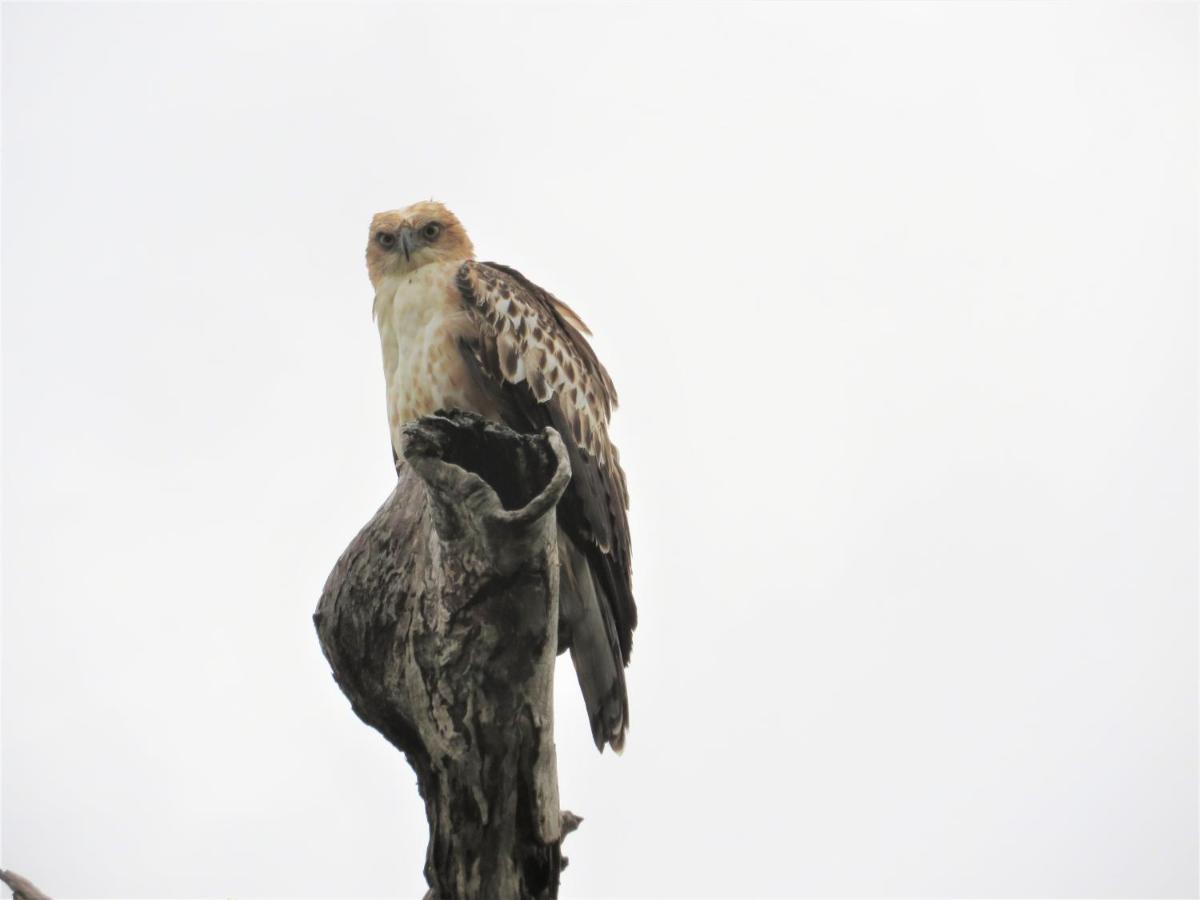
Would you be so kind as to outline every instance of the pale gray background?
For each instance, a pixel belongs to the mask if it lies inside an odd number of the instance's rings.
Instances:
[[[574,680],[560,668],[559,741],[563,803],[588,819],[570,843],[565,896],[1194,895],[1197,890],[1196,6],[1190,5],[854,5],[835,6],[5,6],[3,13],[3,329],[4,425],[3,860],[58,896],[420,896],[426,825],[404,760],[352,715],[320,655],[309,617],[329,567],[392,484],[378,347],[362,256],[370,214],[434,195],[462,215],[483,257],[514,264],[581,310],[623,395],[613,429],[629,471],[640,621],[629,678],[634,721],[625,758],[594,754]]]

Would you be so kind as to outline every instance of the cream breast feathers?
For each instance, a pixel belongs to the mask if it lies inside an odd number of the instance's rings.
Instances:
[[[387,391],[388,416],[394,450],[400,452],[400,425],[443,408],[460,408],[483,413],[462,357],[459,340],[472,326],[455,284],[457,262],[427,264],[414,271],[381,279],[376,294],[373,309],[380,336]]]

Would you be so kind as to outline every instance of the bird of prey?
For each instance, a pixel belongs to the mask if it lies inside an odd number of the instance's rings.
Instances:
[[[373,216],[366,251],[368,273],[375,292],[373,311],[381,339],[393,454],[400,458],[402,425],[441,409],[456,408],[473,412],[527,434],[552,425],[562,437],[569,454],[573,476],[558,508],[558,543],[560,566],[560,651],[570,648],[598,749],[622,750],[629,719],[624,667],[628,663],[636,615],[631,579],[626,482],[607,428],[618,398],[613,383],[584,336],[591,333],[570,307],[508,266],[475,260],[473,245],[460,221],[443,204],[428,201]]]

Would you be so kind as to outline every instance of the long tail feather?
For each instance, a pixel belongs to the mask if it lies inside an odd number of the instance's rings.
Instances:
[[[623,749],[629,718],[623,662],[616,631],[608,603],[604,602],[587,560],[561,529],[558,536],[561,572],[560,587],[560,643],[568,643],[588,713],[594,740],[600,751],[607,742],[619,754]]]

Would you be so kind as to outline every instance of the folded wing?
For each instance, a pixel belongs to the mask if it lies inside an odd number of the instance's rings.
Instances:
[[[496,397],[508,425],[526,432],[550,425],[560,432],[570,454],[573,476],[559,509],[559,523],[577,552],[564,554],[575,561],[573,577],[579,590],[570,598],[571,584],[563,594],[563,621],[580,633],[563,635],[571,643],[598,744],[607,739],[619,750],[628,718],[622,669],[629,659],[636,612],[631,585],[627,490],[617,451],[608,437],[608,422],[618,399],[613,383],[584,336],[587,327],[568,306],[509,267],[471,261],[459,268],[456,285],[476,326],[461,345],[468,367],[478,382]],[[594,658],[595,648],[583,660],[574,647],[609,647],[612,665]],[[581,662],[592,671],[587,684]],[[589,574],[596,591],[586,584]]]

